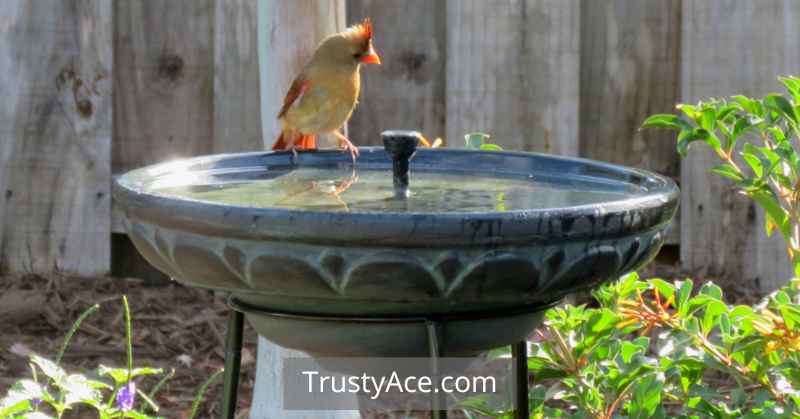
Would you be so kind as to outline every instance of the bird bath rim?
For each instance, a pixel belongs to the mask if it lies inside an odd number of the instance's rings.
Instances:
[[[375,241],[383,245],[448,247],[462,245],[529,243],[536,240],[543,222],[630,215],[641,219],[632,230],[641,232],[661,228],[670,221],[678,202],[679,190],[671,179],[648,171],[584,159],[528,152],[482,151],[459,149],[418,149],[412,164],[412,171],[431,170],[426,164],[430,159],[438,164],[464,160],[495,159],[499,170],[489,172],[467,171],[457,166],[449,168],[460,173],[491,177],[533,175],[546,172],[532,165],[531,161],[559,166],[585,168],[587,173],[564,173],[572,179],[597,181],[604,178],[610,182],[631,184],[648,190],[640,195],[598,203],[550,208],[523,209],[487,212],[335,212],[287,208],[238,206],[165,195],[147,191],[148,182],[159,176],[181,170],[216,173],[257,168],[261,170],[271,165],[290,165],[291,152],[256,152],[209,155],[162,163],[134,170],[116,178],[112,189],[114,198],[127,217],[150,221],[189,232],[247,239],[284,240],[294,242],[312,241],[318,244],[338,245],[363,244]],[[631,227],[599,229],[593,225],[582,229],[573,227],[561,237],[551,234],[541,238],[548,241],[608,238],[631,235]],[[331,164],[349,165],[349,156],[333,149],[298,153],[298,167]],[[360,147],[361,156],[355,168],[390,169],[392,164],[382,147]],[[486,233],[475,234],[474,225],[500,227],[505,224],[514,226],[492,234],[492,227],[485,228]],[[501,162],[527,162],[528,167],[505,168]],[[434,230],[424,235],[417,227],[422,226]],[[332,225],[341,226],[331,234],[324,234]],[[465,222],[473,224],[473,229],[463,227]],[[437,167],[435,171],[442,172],[448,167]]]

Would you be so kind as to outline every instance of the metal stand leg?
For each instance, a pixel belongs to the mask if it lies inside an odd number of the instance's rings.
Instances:
[[[527,348],[527,342],[524,340],[512,345],[512,354],[514,366],[515,386],[516,395],[515,396],[515,419],[529,419],[528,379]]]
[[[441,334],[441,325],[438,321],[428,320],[426,322],[428,344],[429,342],[429,352],[431,369],[431,373],[436,381],[438,388],[439,378],[439,359],[442,355],[441,349],[443,338]],[[431,413],[432,419],[447,419],[446,394],[442,392],[433,392],[431,402]]]
[[[224,374],[224,384],[222,396],[222,419],[234,419],[238,398],[238,389],[241,361],[241,355],[243,339],[243,324],[244,314],[236,310],[231,310],[229,314],[229,320],[226,340]]]

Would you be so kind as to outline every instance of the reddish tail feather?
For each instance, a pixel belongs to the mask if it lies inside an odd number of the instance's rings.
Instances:
[[[301,134],[295,144],[296,149],[301,150],[311,150],[316,149],[316,135],[309,135]],[[272,150],[284,150],[290,148],[284,138],[284,134],[282,131],[281,133],[272,147]]]

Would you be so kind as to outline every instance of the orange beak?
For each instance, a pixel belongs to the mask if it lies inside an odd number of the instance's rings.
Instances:
[[[374,48],[370,45],[366,53],[361,55],[360,60],[362,63],[371,64],[381,64],[381,60]]]

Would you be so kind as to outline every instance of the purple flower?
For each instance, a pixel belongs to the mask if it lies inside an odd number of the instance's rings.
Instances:
[[[124,412],[130,411],[133,407],[136,391],[135,383],[131,381],[121,388],[120,388],[116,396],[116,404],[118,409]]]

